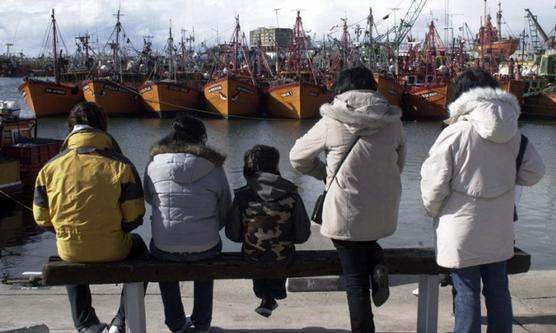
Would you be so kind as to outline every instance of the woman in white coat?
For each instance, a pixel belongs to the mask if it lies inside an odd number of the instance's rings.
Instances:
[[[370,71],[362,66],[341,72],[334,85],[335,97],[332,103],[322,105],[320,110],[322,117],[304,136],[297,140],[290,153],[290,161],[293,167],[303,173],[325,181],[328,190],[323,209],[321,234],[331,239],[338,252],[345,279],[352,332],[374,332],[369,291],[369,274],[373,272],[373,302],[378,306],[388,298],[388,285],[386,267],[378,264],[382,259],[382,250],[376,241],[393,233],[396,229],[401,190],[400,176],[405,158],[405,148],[400,109],[392,106],[376,91],[377,86]],[[326,164],[318,158],[323,151],[326,155]],[[334,175],[345,155],[346,157],[333,181]]]
[[[480,286],[482,281],[488,315],[488,332],[506,333],[512,331],[512,309],[505,261],[513,256],[513,221],[515,185],[531,186],[539,181],[544,174],[544,164],[532,144],[526,146],[520,170],[516,170],[516,160],[520,147],[521,135],[517,125],[520,109],[517,99],[512,95],[499,89],[497,81],[488,73],[479,69],[469,69],[455,80],[452,102],[449,106],[450,118],[446,121],[449,125],[441,133],[432,147],[421,171],[421,186],[422,198],[427,214],[433,217],[436,236],[436,258],[438,265],[449,268],[456,292],[455,305],[455,333],[481,332],[480,297]]]

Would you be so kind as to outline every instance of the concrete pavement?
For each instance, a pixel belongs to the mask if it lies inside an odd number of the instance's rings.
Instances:
[[[299,332],[314,333],[318,332],[331,333],[340,333],[349,332],[349,320],[345,292],[337,292],[289,293],[287,299],[279,302],[279,306],[270,318],[264,318],[252,311],[259,304],[251,289],[251,280],[220,280],[215,282],[213,325],[212,333],[234,333],[247,332],[282,333]],[[45,324],[51,332],[74,332],[65,288],[57,287],[30,289],[7,285],[0,285],[0,332],[8,330]],[[510,279],[514,311],[514,333],[530,332],[541,333],[556,332],[556,271],[535,271],[524,274],[512,275]],[[380,308],[373,308],[377,332],[416,332],[417,298],[411,293],[417,286],[417,277],[393,276],[391,280],[391,295],[389,301]],[[110,321],[116,310],[121,286],[105,285],[92,287],[93,295],[93,305],[102,321]],[[169,332],[164,325],[163,309],[157,284],[150,284],[146,297],[147,324],[148,332]],[[450,288],[440,288],[439,320],[438,332],[451,332],[453,323]],[[186,311],[190,311],[192,304],[192,282],[182,282],[182,296]],[[483,305],[483,317],[486,312]],[[486,333],[486,324],[483,329]]]

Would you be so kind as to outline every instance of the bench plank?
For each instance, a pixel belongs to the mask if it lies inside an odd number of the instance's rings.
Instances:
[[[316,251],[296,251],[296,261],[290,266],[286,268],[275,267],[269,268],[259,264],[243,260],[241,253],[224,253],[216,258],[206,261],[190,263],[134,260],[112,263],[100,263],[88,264],[70,263],[62,261],[58,258],[53,258],[43,266],[43,284],[48,285],[81,284],[105,284],[139,282],[180,281],[189,281],[209,278],[220,279],[246,279],[268,277],[278,278],[283,277],[304,277],[334,275],[341,275],[341,268],[337,254],[335,250],[320,250]],[[389,269],[390,274],[413,275],[425,274],[432,275],[448,272],[448,270],[437,265],[435,261],[434,249],[428,248],[397,248],[384,250],[385,262]],[[516,248],[514,257],[508,261],[508,272],[511,274],[528,272],[531,262],[530,255]]]

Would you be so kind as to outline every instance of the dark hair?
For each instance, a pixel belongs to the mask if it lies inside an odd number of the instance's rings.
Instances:
[[[464,93],[476,87],[489,87],[494,89],[499,88],[499,85],[495,78],[488,72],[482,69],[474,67],[466,70],[460,75],[456,79],[453,84],[449,100],[449,104],[458,98]]]
[[[183,144],[203,144],[207,141],[207,136],[206,129],[202,121],[197,118],[191,116],[183,115],[177,117],[174,121],[172,125],[173,131],[162,140],[161,143],[166,144],[174,143]]]
[[[70,112],[69,116],[67,121],[69,130],[72,131],[75,125],[87,125],[100,130],[104,131],[108,130],[107,129],[108,122],[106,113],[103,108],[99,105],[95,103],[91,102],[80,102],[74,106]]]
[[[334,96],[338,95],[350,90],[377,90],[377,84],[375,80],[371,71],[365,67],[361,66],[358,66],[341,71],[338,76],[334,82],[333,87],[333,92]]]
[[[267,172],[277,174],[279,175],[278,167],[280,155],[278,150],[274,147],[263,145],[256,145],[246,152],[244,156],[244,164],[243,173],[245,177],[251,176],[258,172]]]

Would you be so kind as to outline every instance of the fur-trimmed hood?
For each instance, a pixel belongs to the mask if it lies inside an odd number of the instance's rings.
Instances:
[[[162,144],[158,143],[151,148],[152,163],[154,166],[155,173],[163,173],[175,181],[181,183],[190,183],[198,180],[209,174],[212,170],[223,165],[225,160],[225,156],[206,146],[202,145],[192,145]]]
[[[500,89],[478,87],[470,90],[464,93],[455,101],[448,106],[450,117],[446,121],[447,124],[453,124],[460,121],[469,121],[472,125],[474,129],[482,138],[498,143],[507,142],[518,132],[517,121],[520,114],[520,107],[516,97],[511,94]]]
[[[154,145],[151,149],[150,153],[152,158],[156,155],[163,154],[182,153],[195,155],[206,159],[217,166],[222,166],[226,158],[226,157],[213,149],[209,147],[202,145],[198,145],[192,144],[188,145],[166,144],[159,144]]]
[[[375,91],[369,90],[351,90],[336,96],[332,102],[323,104],[320,109],[321,116],[329,117],[347,125],[354,127],[359,130],[365,129],[376,130],[386,125],[400,120],[402,113],[398,107],[390,105],[386,99],[382,95]]]

